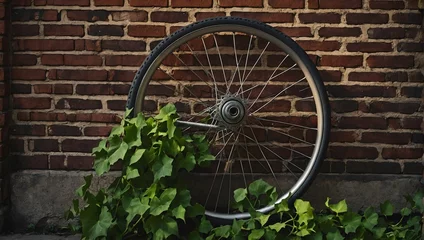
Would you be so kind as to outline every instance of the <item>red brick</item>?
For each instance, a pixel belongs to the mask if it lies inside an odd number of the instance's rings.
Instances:
[[[18,69],[16,68],[12,70],[12,78],[15,80],[45,80],[46,78],[46,70],[40,69],[24,69],[20,68]]]
[[[408,24],[414,24],[421,25],[421,24],[423,20],[422,14],[418,13],[395,13],[394,15],[393,13],[392,19],[395,23]]]
[[[13,83],[11,87],[11,90],[12,94],[30,94],[31,92],[31,85],[29,84],[23,84]]]
[[[406,42],[402,42],[404,43],[399,43],[397,46],[397,50],[401,52],[423,52],[424,50],[424,43]]]
[[[131,82],[133,81],[136,71],[126,70],[112,70],[109,72],[108,79],[110,81],[116,81]]]
[[[52,85],[48,84],[35,84],[37,85],[33,85],[34,91],[34,93],[39,94],[45,93],[47,94],[51,94],[52,92]]]
[[[38,20],[47,21],[56,21],[60,20],[60,17],[58,11],[54,10],[34,9],[13,9],[12,20],[13,22],[18,21],[33,21],[31,20],[40,21]]]
[[[308,27],[277,27],[278,30],[291,37],[312,37],[311,29]]]
[[[12,59],[13,61],[13,65],[16,66],[27,66],[36,65],[37,61],[37,57],[36,55],[28,54],[15,54]]]
[[[123,6],[124,4],[124,0],[95,0],[94,3],[95,6]]]
[[[423,118],[419,117],[415,117],[417,118],[404,118],[402,122],[402,127],[408,129],[422,129],[421,125],[423,122]]]
[[[336,13],[301,13],[298,15],[301,23],[340,23],[341,21],[341,15]]]
[[[277,13],[257,12],[231,12],[231,15],[234,16],[258,20],[262,22],[271,23],[292,23],[294,20],[294,14],[290,13]]]
[[[110,13],[108,11],[102,10],[87,11],[79,10],[69,10],[68,12],[67,10],[67,15],[68,19],[72,20],[81,21],[93,22],[100,21],[108,21],[108,17]]]
[[[340,85],[332,85],[327,87],[329,92],[331,96],[338,97],[346,98],[349,97],[380,97],[391,98],[396,96],[396,88],[394,87],[378,86],[370,86],[350,85],[346,86]]]
[[[66,156],[62,155],[50,155],[49,158],[49,169],[56,170],[60,170],[65,169],[65,160]]]
[[[39,25],[25,24],[13,24],[12,27],[13,31],[12,32],[13,36],[35,36],[39,35]]]
[[[15,166],[19,169],[44,169],[42,170],[48,169],[48,156],[46,155],[32,155],[28,156],[24,155],[17,155],[16,158],[16,162],[17,166]]]
[[[107,104],[108,109],[112,110],[116,110],[121,111],[126,108],[126,101],[124,100],[109,100],[108,99]],[[151,111],[151,109],[147,108],[146,110],[146,106],[143,106],[143,109],[146,111]],[[155,110],[156,110],[156,108],[152,109]]]
[[[421,158],[423,154],[423,148],[383,148],[382,153],[382,157],[386,159],[414,159]]]
[[[274,8],[286,8],[297,9],[304,8],[305,4],[305,0],[269,0],[269,5]]]
[[[297,43],[306,51],[335,51],[340,49],[341,45],[341,43],[337,41],[325,41],[305,40],[298,40]]]
[[[58,152],[59,150],[59,145],[58,140],[54,139],[33,139],[35,140],[30,140],[29,147],[31,151],[36,152]]]
[[[401,167],[399,163],[397,162],[375,162],[355,161],[347,161],[346,166],[346,172],[351,173],[364,173],[385,174],[397,174],[401,173]]]
[[[329,150],[329,154],[331,158],[340,159],[376,159],[378,156],[378,152],[376,148],[372,147],[366,147],[344,146],[330,146]]]
[[[93,156],[68,156],[67,165],[67,169],[72,170],[91,170],[93,167],[94,160]]]
[[[188,7],[195,8],[193,7],[200,8],[207,8],[212,7],[213,0],[204,0],[200,1],[194,0],[171,0],[171,7]]]
[[[11,5],[14,6],[30,6],[31,4],[31,0],[15,0],[11,2]]]
[[[107,71],[105,70],[57,70],[56,73],[56,77],[50,79],[55,79],[74,80],[93,81],[97,81],[106,80],[107,78]]]
[[[43,97],[45,98],[34,98],[30,97],[24,98],[15,97],[13,100],[13,105],[15,109],[50,109],[51,107],[51,98]]]
[[[71,2],[68,0],[47,0],[47,4],[50,5],[67,6],[89,6],[90,4],[90,0],[74,0]]]
[[[374,101],[370,103],[370,112],[375,113],[390,112],[394,112],[407,114],[411,114],[417,112],[420,106],[420,102],[397,102],[393,103],[393,102]]]
[[[17,41],[16,42],[16,46],[15,50],[18,51],[62,51],[73,50],[74,48],[74,42],[75,41],[66,39],[62,40],[54,39],[21,39]]]
[[[262,0],[246,0],[242,1],[238,0],[221,0],[220,2],[220,6],[223,7],[262,7],[263,5]]]
[[[338,1],[328,0],[319,0],[319,8],[322,9],[357,9],[362,8],[362,0],[342,0]]]
[[[150,16],[152,21],[155,22],[165,22],[169,23],[186,22],[188,21],[188,13],[186,12],[176,12],[162,11],[158,11],[156,12],[152,12]]]
[[[346,20],[347,24],[368,24],[366,23],[373,24],[379,24],[388,23],[389,18],[389,14],[371,13],[348,13],[346,16]]]
[[[123,26],[109,25],[90,25],[88,29],[88,34],[94,36],[123,36],[124,34]]]
[[[166,35],[165,28],[164,26],[154,26],[144,25],[146,26],[140,25],[132,25],[128,26],[128,35],[134,37],[163,37]]]
[[[424,88],[422,87],[402,87],[401,91],[401,95],[410,98],[422,98],[424,96],[423,91]]]
[[[146,45],[144,41],[121,40],[120,40],[102,40],[101,44],[101,48],[105,49],[106,50],[125,51],[143,51],[146,49]]]
[[[323,27],[319,29],[319,35],[323,37],[332,37],[336,36],[343,37],[357,37],[361,35],[362,33],[361,29],[357,27],[352,28],[342,27]]]
[[[102,64],[102,58],[98,55],[64,55],[64,63],[65,65],[76,66],[101,66]]]
[[[398,144],[402,145],[410,143],[411,135],[410,133],[404,133],[384,132],[364,132],[363,134],[362,132],[361,142],[366,143],[377,143],[394,144]]]
[[[51,54],[47,55],[42,55],[41,58],[41,63],[44,65],[51,65],[55,66],[62,65],[64,64],[64,60],[63,55],[54,54]]]
[[[358,42],[356,43],[348,43],[346,49],[350,52],[389,52],[393,50],[392,45],[391,43],[373,42]]]
[[[77,94],[86,95],[114,95],[116,94],[125,95],[129,92],[130,86],[128,85],[112,84],[114,85],[108,84],[99,84],[95,85],[85,84],[78,84],[76,87],[76,92]]]
[[[148,18],[148,13],[145,11],[133,11],[135,10],[131,11],[113,12],[112,13],[112,20],[117,21],[124,21],[128,20],[132,22],[146,22]]]
[[[416,34],[417,33],[412,30],[410,30],[406,28],[394,27],[390,27],[392,28],[372,28],[368,29],[367,33],[369,38],[374,39],[401,39],[406,37],[407,38],[414,38]]]
[[[358,67],[363,65],[363,57],[361,56],[350,56],[344,55],[340,56],[334,55],[325,55],[321,57],[319,66],[324,66],[343,67]]]
[[[32,125],[13,125],[11,128],[11,133],[12,135],[25,136],[44,136],[46,135],[45,126],[43,125],[34,125],[30,124]]]
[[[331,101],[330,102],[331,110],[337,113],[342,113],[353,112],[358,110],[358,102],[353,100],[333,100]]]
[[[406,68],[413,67],[414,65],[414,57],[412,56],[369,56],[366,61],[369,67],[376,68],[380,67],[383,68]]]
[[[105,65],[108,66],[141,66],[141,65],[146,57],[147,56],[133,55],[111,55],[109,56],[105,56]]]
[[[65,99],[60,99],[56,104],[56,108],[59,109],[66,109],[83,110],[96,109],[100,109],[102,108],[102,104],[100,100],[93,100],[77,99],[63,98]]]
[[[404,72],[391,72],[387,73],[377,72],[351,72],[349,75],[349,81],[370,82],[402,82],[407,81],[407,74]]]
[[[341,117],[337,125],[337,128],[346,129],[386,129],[387,127],[387,122],[385,118],[377,117]]]
[[[319,72],[323,81],[326,82],[340,82],[341,80],[342,73],[340,71],[336,70],[320,70]]]
[[[76,126],[58,125],[50,125],[52,126],[48,126],[48,134],[51,136],[81,136],[82,134],[81,130],[80,128]]]
[[[103,136],[105,137],[109,135],[111,131],[112,127],[108,126],[97,126],[99,127],[94,126],[92,127],[85,127],[84,130],[84,135],[87,136]]]
[[[391,0],[385,1],[380,0],[376,0],[374,1],[370,1],[369,5],[371,9],[383,9],[387,10],[392,9],[403,9],[405,6],[404,1],[395,1]]]
[[[64,139],[66,140],[62,141],[62,151],[65,152],[78,152],[91,153],[92,149],[98,145],[99,140],[88,140],[68,139]]]
[[[44,25],[44,35],[47,36],[80,36],[80,37],[84,36],[84,26],[80,25]]]
[[[168,0],[129,0],[129,2],[130,6],[137,7],[166,7],[168,4]]]
[[[73,85],[69,84],[55,84],[53,87],[53,93],[56,94],[72,94],[73,92]]]
[[[195,12],[195,17],[197,21],[203,20],[209,18],[215,17],[219,17],[226,16],[226,13],[224,12],[197,12],[196,14]]]

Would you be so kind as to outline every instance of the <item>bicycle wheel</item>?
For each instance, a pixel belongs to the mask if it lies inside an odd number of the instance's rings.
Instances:
[[[317,173],[326,151],[330,127],[330,113],[327,95],[318,71],[306,53],[291,39],[277,30],[263,23],[247,19],[230,17],[219,17],[194,23],[174,33],[158,44],[147,58],[136,74],[128,98],[127,107],[134,109],[133,113],[155,111],[158,107],[167,103],[174,103],[181,117],[178,123],[187,132],[201,132],[209,138],[216,159],[210,168],[200,170],[201,183],[192,185],[192,197],[200,203],[204,203],[207,216],[225,221],[250,217],[249,213],[233,211],[230,206],[233,191],[240,187],[246,187],[254,180],[260,178],[275,186],[279,195],[276,203],[290,196],[291,202],[305,192]],[[256,210],[265,213],[275,208],[272,204],[267,206],[261,206]]]

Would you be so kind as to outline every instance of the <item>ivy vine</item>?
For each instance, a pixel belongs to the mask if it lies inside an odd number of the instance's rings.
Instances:
[[[74,200],[72,206],[66,213],[66,219],[76,219],[78,223],[70,225],[73,231],[82,233],[83,239],[151,239],[155,240],[172,239],[208,240],[217,239],[249,240],[262,239],[335,239],[421,239],[421,214],[424,209],[422,202],[423,194],[419,193],[412,197],[408,197],[409,206],[402,209],[399,216],[394,214],[394,206],[387,201],[380,205],[380,215],[374,208],[369,208],[362,214],[349,211],[345,201],[332,204],[328,198],[326,204],[327,212],[316,212],[309,202],[297,199],[292,207],[284,200],[277,204],[272,212],[265,214],[259,213],[254,209],[276,202],[277,190],[261,179],[255,181],[246,189],[242,188],[234,191],[233,208],[238,211],[249,211],[251,218],[244,220],[234,220],[232,224],[214,227],[205,216],[205,210],[203,206],[191,200],[191,195],[181,176],[191,171],[196,167],[206,166],[216,159],[209,152],[209,143],[204,135],[184,135],[181,129],[175,126],[178,116],[174,105],[168,104],[160,110],[158,115],[146,119],[141,113],[133,118],[129,118],[130,110],[127,110],[121,124],[113,129],[108,138],[101,141],[93,151],[95,158],[94,168],[99,177],[109,172],[112,166],[119,163],[122,167],[122,174],[108,187],[95,192],[90,189],[93,175],[85,176],[85,182],[76,192],[79,198]]]

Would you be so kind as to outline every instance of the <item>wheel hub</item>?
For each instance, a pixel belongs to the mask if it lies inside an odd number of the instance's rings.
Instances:
[[[230,98],[225,98],[223,99],[218,112],[219,116],[222,121],[223,124],[230,127],[233,127],[241,125],[246,115],[246,110],[245,105],[242,101],[242,100],[235,97],[228,97]]]

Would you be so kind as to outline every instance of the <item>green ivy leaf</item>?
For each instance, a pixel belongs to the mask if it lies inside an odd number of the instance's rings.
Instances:
[[[336,240],[344,240],[344,237],[341,235],[339,230],[335,230],[335,231],[327,233],[326,237],[327,239]]]
[[[373,208],[367,208],[364,213],[365,219],[363,222],[363,226],[370,231],[377,225],[378,221],[378,215],[374,210]]]
[[[300,215],[304,213],[310,212],[314,211],[313,210],[312,206],[311,206],[309,201],[304,201],[300,199],[296,199],[295,203],[294,204],[296,211],[297,214]]]
[[[235,235],[239,234],[241,230],[242,224],[242,222],[238,220],[234,219],[232,225],[232,233]]]
[[[186,156],[181,158],[177,163],[177,169],[179,169],[183,168],[187,170],[189,172],[193,170],[196,164],[195,156],[191,153],[187,153]]]
[[[413,199],[415,206],[422,214],[424,211],[424,205],[423,201],[424,195],[424,191],[421,190],[414,194]]]
[[[137,168],[133,168],[130,166],[128,166],[126,170],[126,176],[128,180],[131,179],[136,178],[140,176],[139,172]]]
[[[91,205],[91,206],[87,208],[83,211],[81,213],[83,232],[84,235],[91,239],[96,239],[99,237],[106,237],[108,229],[112,226],[113,222],[112,216],[107,207],[105,206],[100,209],[99,207]]]
[[[93,176],[93,175],[90,174],[90,175],[85,176],[84,179],[85,181],[83,185],[76,190],[76,194],[80,197],[83,197],[91,185],[92,180]]]
[[[381,239],[383,236],[386,230],[386,228],[384,227],[375,227],[372,232],[373,232],[375,239]]]
[[[346,201],[344,200],[341,201],[336,204],[329,204],[330,198],[327,198],[325,205],[331,210],[337,214],[341,213],[345,213],[348,210]]]
[[[181,190],[178,190],[177,195],[177,202],[181,205],[186,208],[186,207],[190,206],[191,197],[190,192],[189,190],[185,189]]]
[[[110,137],[115,136],[121,136],[124,132],[124,126],[122,125],[120,125],[115,127],[111,130]]]
[[[192,218],[198,216],[204,215],[205,211],[205,208],[201,205],[197,203],[195,205],[187,207],[187,216]]]
[[[384,216],[391,216],[393,215],[394,207],[387,199],[383,204],[380,204],[380,208],[381,212]]]
[[[145,152],[147,150],[145,149],[137,149],[131,157],[130,159],[130,163],[129,164],[131,165],[138,162],[141,158]]]
[[[143,202],[139,199],[141,198],[135,198],[132,196],[126,196],[122,198],[122,204],[124,211],[128,213],[128,216],[126,217],[127,225],[128,226],[134,218],[134,217],[138,215],[142,216],[150,207],[147,203],[148,203],[148,200]]]
[[[276,223],[272,225],[269,225],[269,228],[276,231],[276,232],[280,232],[280,230],[286,227],[286,223]]]
[[[200,233],[202,233],[206,234],[210,232],[213,228],[213,227],[209,220],[206,219],[204,215],[201,219],[200,226],[199,224],[199,229],[198,229]]]
[[[411,209],[410,209],[406,207],[401,210],[401,215],[404,216],[409,216],[411,213],[412,212]]]
[[[202,154],[199,158],[198,160],[198,164],[201,166],[207,166],[207,165],[210,161],[214,161],[215,160],[215,156],[212,155],[208,153],[204,154]]]
[[[262,179],[258,179],[250,184],[248,188],[249,192],[249,194],[251,194],[257,198],[261,195],[264,194],[273,188],[273,187],[263,180]]]
[[[100,141],[98,146],[92,149],[92,153],[94,153],[92,154],[100,152],[107,149],[106,148],[107,139],[104,139]]]
[[[173,159],[168,157],[166,154],[162,154],[159,160],[157,161],[153,164],[152,169],[154,173],[154,180],[155,182],[159,180],[163,177],[167,176],[171,176],[172,172],[172,165]]]
[[[184,207],[180,205],[178,207],[173,209],[172,211],[172,215],[178,219],[180,219],[184,221],[185,223],[185,213],[186,211]]]
[[[277,213],[284,212],[288,212],[290,210],[287,199],[283,199],[280,203],[276,204],[275,206]]]
[[[171,218],[166,216],[162,217],[157,216],[152,216],[147,220],[145,226],[146,224],[145,229],[147,228],[146,232],[152,233],[153,235],[153,239],[156,240],[162,240],[166,239],[170,236],[173,235],[178,236],[178,226],[176,221]]]
[[[341,222],[344,227],[346,235],[347,234],[356,232],[356,230],[361,224],[362,217],[359,214],[351,212],[347,212],[347,213],[343,215]]]
[[[110,165],[109,161],[105,158],[98,158],[100,159],[96,159],[94,163],[94,168],[96,172],[97,175],[100,176],[109,171],[110,169]]]
[[[228,238],[230,236],[231,230],[231,226],[227,225],[222,226],[218,227],[213,230],[214,231],[214,235],[218,237]]]
[[[256,218],[259,222],[261,225],[262,226],[263,226],[267,223],[270,216],[269,214],[262,214],[257,217]]]
[[[239,188],[234,191],[234,198],[236,202],[240,202],[244,200],[247,196],[247,190],[244,188]]]
[[[121,142],[121,143],[118,149],[114,152],[113,153],[108,159],[108,160],[110,164],[111,165],[115,164],[118,161],[124,159],[126,152],[127,154],[128,146],[126,142]]]
[[[249,234],[248,239],[249,240],[257,240],[261,239],[261,238],[264,234],[264,232],[265,234],[264,229],[255,229]]]
[[[277,237],[277,233],[274,231],[269,229],[265,229],[265,233],[263,237],[266,240],[275,240]]]
[[[318,232],[314,233],[306,237],[306,240],[322,240],[323,238],[323,234],[321,232]]]
[[[154,197],[153,198],[151,202],[151,205],[150,214],[154,216],[158,216],[159,215],[163,212],[168,210],[171,203],[174,198],[175,198],[176,194],[176,189],[174,188],[168,188],[161,194],[160,198]]]

